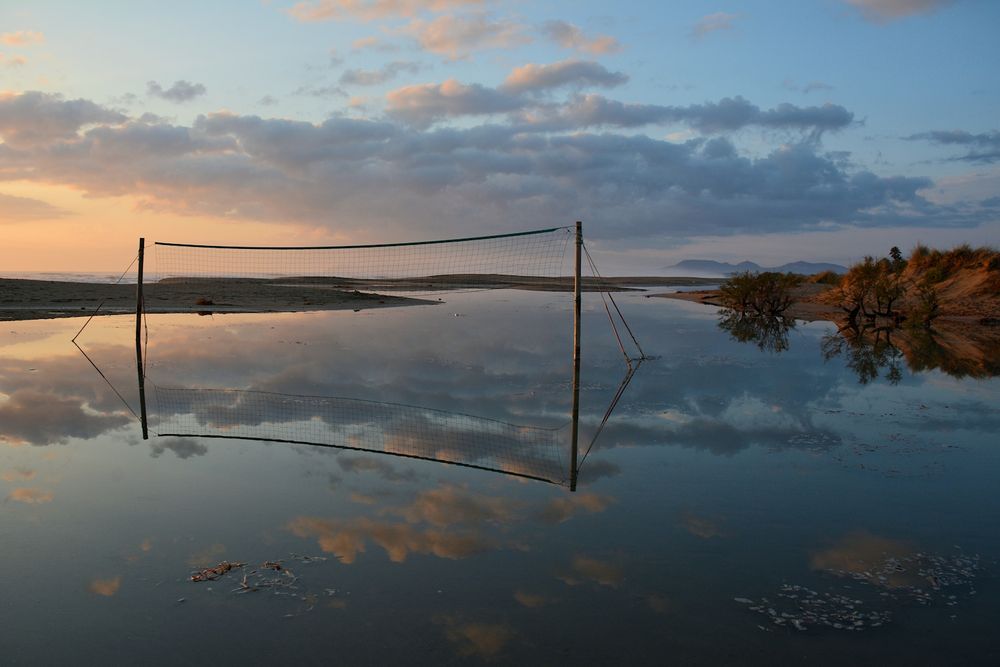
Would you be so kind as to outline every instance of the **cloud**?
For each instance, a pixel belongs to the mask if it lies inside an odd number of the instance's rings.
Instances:
[[[38,44],[44,42],[44,34],[38,31],[24,30],[18,30],[20,31],[8,32],[0,34],[0,43],[12,46],[24,46],[34,44]]]
[[[421,69],[420,63],[408,61],[393,61],[380,68],[372,70],[354,69],[346,70],[340,78],[340,85],[349,85],[370,86],[383,84],[395,78],[402,73],[417,74]]]
[[[91,593],[105,597],[110,597],[115,595],[119,591],[121,584],[121,576],[117,576],[107,579],[95,579],[90,582],[88,589]]]
[[[406,122],[417,127],[426,127],[443,118],[462,116],[489,115],[511,111],[524,107],[524,102],[518,98],[479,84],[462,84],[452,78],[440,84],[423,84],[408,86],[391,91],[386,96],[387,105],[386,112],[391,117]]]
[[[183,80],[177,80],[170,88],[165,89],[158,83],[150,80],[147,84],[147,95],[158,97],[165,100],[176,103],[181,103],[193,100],[197,97],[206,94],[206,89],[204,85],[200,83],[196,84]]]
[[[21,67],[27,64],[27,59],[22,56],[16,56],[8,57],[4,54],[0,52],[0,66],[11,67]]]
[[[341,454],[337,459],[337,463],[343,471],[351,473],[360,472],[371,472],[388,481],[412,481],[416,479],[415,474],[410,468],[400,472],[391,464],[378,458],[366,456],[352,456]]]
[[[0,192],[0,222],[7,221],[18,221],[51,219],[63,217],[70,214],[66,210],[40,200],[4,194]]]
[[[607,35],[588,36],[577,26],[561,20],[550,20],[543,24],[542,31],[549,39],[561,47],[597,55],[619,52],[622,48],[615,38]]]
[[[696,39],[700,39],[713,32],[732,30],[734,21],[738,19],[741,15],[722,12],[716,12],[702,17],[693,27],[691,32],[691,36]]]
[[[347,92],[338,86],[332,85],[324,86],[301,86],[292,92],[292,95],[313,97],[321,99],[338,98],[348,98],[349,96]]]
[[[622,72],[613,72],[596,62],[575,60],[565,60],[547,65],[529,64],[515,68],[506,78],[500,88],[510,93],[539,92],[569,85],[581,86],[585,85],[609,88],[624,85],[630,78]]]
[[[956,145],[969,147],[969,152],[951,159],[957,161],[991,163],[1000,161],[1000,131],[994,130],[987,132],[976,134],[961,130],[937,130],[915,134],[904,138],[908,140],[924,140],[943,145]]]
[[[335,116],[319,123],[227,113],[200,115],[191,126],[129,122],[101,125],[77,134],[79,119],[45,133],[50,143],[3,145],[4,177],[72,186],[91,196],[133,195],[147,209],[232,218],[326,225],[337,219],[338,233],[370,232],[374,224],[384,234],[462,235],[471,219],[478,228],[513,231],[536,225],[539,219],[563,219],[569,210],[587,210],[593,238],[684,237],[807,230],[840,225],[862,226],[970,227],[983,223],[985,215],[974,202],[934,204],[919,193],[933,184],[923,177],[882,176],[848,164],[842,155],[825,155],[812,135],[850,123],[852,113],[836,105],[809,107],[784,105],[765,111],[740,98],[686,107],[618,106],[587,95],[572,100],[558,113],[532,124],[520,117],[524,107],[538,101],[488,88],[448,82],[403,88],[390,94],[390,112],[409,124]],[[625,128],[654,120],[682,122],[706,132],[750,126],[808,132],[809,136],[757,156],[744,155],[727,137],[697,138],[675,144],[640,134],[583,133],[581,123]],[[517,123],[425,130],[419,126],[453,115],[502,113],[517,108]],[[0,126],[5,136],[28,138],[37,118],[26,114],[13,121],[0,101]],[[62,102],[50,111],[58,117],[69,112],[58,107]]]
[[[915,15],[930,13],[955,3],[958,0],[842,0],[857,9],[866,20],[876,23],[883,24]]]
[[[6,498],[7,501],[12,501],[27,504],[42,504],[51,502],[53,499],[53,493],[35,488],[27,488],[23,487],[13,489]]]
[[[315,0],[299,2],[285,11],[299,22],[318,22],[334,20],[338,21],[352,19],[366,21],[414,16],[422,12],[437,13],[484,4],[485,0]]]
[[[788,90],[805,94],[820,91],[829,91],[834,89],[833,86],[821,81],[811,81],[804,84],[799,84],[790,79],[785,79],[782,83],[782,87]]]
[[[800,107],[785,102],[772,109],[764,110],[739,96],[714,102],[684,106],[672,106],[624,103],[596,94],[575,95],[564,105],[541,108],[540,114],[524,117],[530,123],[536,123],[547,129],[566,129],[596,127],[616,127],[629,128],[676,123],[684,123],[703,133],[709,134],[734,131],[753,126],[775,130],[795,130],[819,133],[844,129],[853,122],[854,114],[841,106],[828,103],[821,106]]]
[[[269,94],[266,94],[259,99],[257,103],[258,106],[268,107],[277,105],[280,102],[277,98]]]
[[[95,124],[113,124],[125,121],[127,116],[84,99],[66,100],[61,95],[32,91],[21,93],[10,93],[0,92],[0,135],[5,143],[15,148],[47,143],[62,139],[71,139],[83,127]]]
[[[374,36],[356,39],[352,43],[352,51],[372,50],[387,53],[399,51],[399,47],[395,43],[386,42]]]
[[[509,20],[493,20],[484,14],[458,16],[450,15],[442,15],[430,21],[415,19],[396,32],[414,37],[423,50],[455,60],[463,59],[475,51],[493,49],[505,49],[532,42],[531,36],[527,35],[522,25]]]

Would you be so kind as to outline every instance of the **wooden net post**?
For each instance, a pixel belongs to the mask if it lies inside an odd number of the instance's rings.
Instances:
[[[581,342],[581,266],[583,238],[581,221],[576,221],[575,255],[574,294],[574,343],[573,362],[571,448],[570,490],[575,492],[577,483],[580,394]]]
[[[144,244],[144,238],[140,238],[138,249],[136,303],[136,315],[135,330],[136,352],[141,424],[143,440],[148,439],[148,431],[147,410],[145,396],[143,359],[141,335],[142,327],[142,315],[144,306],[143,297]]]

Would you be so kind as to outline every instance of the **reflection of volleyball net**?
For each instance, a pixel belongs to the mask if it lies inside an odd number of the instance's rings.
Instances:
[[[581,222],[576,225],[500,235],[402,243],[309,247],[227,246],[157,242],[152,277],[161,300],[190,297],[191,289],[225,295],[225,305],[200,295],[194,305],[233,310],[274,310],[275,301],[295,294],[307,305],[313,302],[303,292],[341,288],[398,289],[408,291],[519,287],[573,291],[574,306],[572,399],[568,485],[576,489],[578,466],[580,361],[581,275],[583,243]],[[262,435],[259,425],[271,422],[253,417],[236,421],[210,437],[246,438],[355,448],[460,464],[556,482],[564,479],[557,447],[552,455],[545,453],[556,431],[511,425],[465,415],[448,417],[462,422],[449,425],[441,412],[396,405],[392,409],[422,411],[420,418],[374,420],[399,425],[408,423],[410,436],[386,438],[386,429],[374,429],[376,441],[367,442],[353,429],[333,434],[339,441],[330,443],[330,428],[318,434],[307,430],[337,422],[336,413],[346,405],[385,412],[385,405],[349,399],[306,399],[288,396],[279,401],[283,411],[304,410],[310,405],[333,411],[331,420],[317,413],[279,423],[306,430],[302,436]],[[149,437],[145,395],[145,359],[142,351],[141,324],[146,304],[143,291],[144,239],[139,241],[136,313],[136,349],[143,438]],[[243,392],[240,401],[223,400],[229,390],[184,390],[203,393],[211,409],[223,412],[247,400],[256,405],[262,393]],[[179,435],[181,430],[196,436],[193,426],[215,423],[210,421],[165,428],[161,422],[160,435]],[[575,262],[570,278],[564,274],[564,258],[571,241],[575,241]],[[635,371],[606,301],[604,305],[631,373]],[[603,299],[606,285],[587,254]],[[169,419],[178,419],[183,411],[167,405]],[[607,295],[623,325],[628,328],[616,303]],[[256,425],[251,434],[239,430],[250,424]],[[442,427],[432,433],[421,425]],[[267,412],[263,405],[256,413]]]
[[[149,282],[215,278],[268,279],[282,278],[333,279],[365,281],[399,281],[449,277],[449,281],[463,287],[495,283],[497,277],[557,277],[570,274],[563,274],[566,250],[575,233],[571,226],[510,234],[406,243],[309,247],[266,247],[202,245],[156,242],[149,272]]]
[[[481,417],[407,405],[348,398],[292,395],[269,392],[230,389],[166,388],[150,384],[155,412],[151,426],[158,436],[226,438],[301,444],[364,451],[434,461],[487,470],[559,484],[569,483],[571,475],[563,456],[566,442],[566,428],[545,428],[517,425]]]

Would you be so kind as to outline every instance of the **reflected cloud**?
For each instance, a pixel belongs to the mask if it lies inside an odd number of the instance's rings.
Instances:
[[[681,524],[689,533],[703,539],[708,539],[726,536],[718,521],[710,518],[693,514],[689,512],[685,512],[680,518]]]
[[[90,582],[88,589],[91,593],[101,596],[110,597],[116,595],[120,588],[121,584],[121,576],[117,576],[107,579],[95,579]]]
[[[524,508],[526,503],[511,498],[485,496],[470,492],[465,488],[453,485],[445,485],[419,493],[413,502],[405,507],[387,509],[387,513],[401,515],[407,522],[414,523],[425,522],[435,526],[442,527],[465,524],[495,523],[500,524],[511,523]]]
[[[186,459],[196,456],[202,456],[207,454],[208,450],[207,446],[190,438],[168,438],[149,440],[150,451],[151,457],[156,458],[160,457],[165,451],[172,451],[179,459]]]
[[[3,481],[13,482],[14,481],[28,481],[33,479],[36,475],[36,470],[19,467],[6,470],[0,477]]]
[[[885,568],[886,562],[890,559],[902,560],[915,555],[915,548],[911,543],[874,535],[866,531],[858,531],[845,536],[827,548],[816,551],[810,556],[810,564],[813,569],[856,575],[874,585],[890,588],[898,588],[910,586],[922,582],[922,578],[915,573],[903,569]]]
[[[342,454],[337,457],[337,462],[341,469],[348,473],[359,472],[371,472],[388,481],[412,481],[416,479],[415,473],[409,469],[400,472],[391,463],[371,457],[361,456],[353,456]]]
[[[51,502],[54,496],[51,492],[36,488],[21,487],[13,489],[6,498],[7,501],[12,501],[27,504],[42,504]]]
[[[501,547],[500,543],[475,531],[458,532],[433,529],[422,530],[410,524],[377,521],[364,517],[348,520],[307,517],[296,517],[286,527],[297,537],[316,539],[322,551],[336,555],[342,563],[349,564],[356,562],[359,553],[365,552],[367,542],[371,541],[383,549],[392,562],[404,563],[410,554],[434,555],[440,558],[456,560]]]
[[[604,586],[616,588],[623,582],[624,576],[622,568],[612,563],[581,555],[577,555],[572,559],[570,572],[559,575],[558,578],[568,585],[575,586],[588,581]]]
[[[123,414],[99,414],[87,410],[86,402],[80,398],[72,398],[31,390],[21,390],[0,398],[0,440],[16,445],[29,444],[39,446],[65,443],[71,438],[88,439],[130,423],[131,419]]]
[[[438,619],[445,625],[445,634],[448,640],[454,644],[459,656],[474,656],[488,660],[495,659],[515,635],[514,630],[506,624],[478,622],[468,622],[453,616],[443,616]]]
[[[543,595],[530,593],[518,588],[513,596],[518,603],[527,608],[539,608],[553,603],[557,599]]]
[[[617,500],[611,496],[592,493],[581,493],[567,497],[554,498],[544,505],[537,513],[538,518],[544,522],[552,524],[562,523],[569,520],[581,512],[593,514],[603,512]]]
[[[216,565],[226,553],[226,546],[220,543],[214,543],[201,551],[191,555],[187,562],[189,566],[196,568],[202,568]]]

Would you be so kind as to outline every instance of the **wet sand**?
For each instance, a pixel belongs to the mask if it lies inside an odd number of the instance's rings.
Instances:
[[[286,312],[320,310],[359,309],[439,303],[437,298],[418,298],[380,293],[384,291],[443,292],[451,290],[504,288],[540,291],[572,291],[572,277],[536,277],[469,274],[381,280],[358,280],[323,277],[305,277],[273,279],[169,279],[144,285],[145,312],[150,313],[209,313]],[[0,321],[43,319],[88,316],[101,306],[100,315],[135,313],[136,285],[12,279],[0,279]],[[621,277],[597,279],[588,277],[583,280],[582,290],[609,289],[615,291],[635,289],[641,286],[690,286],[718,282],[699,278]]]
[[[219,313],[274,312],[318,310],[359,309],[437,303],[435,301],[332,288],[320,285],[290,285],[259,281],[229,280],[202,280],[195,282],[154,283],[144,285],[145,307],[146,313]],[[136,308],[136,285],[0,279],[0,321],[43,319],[88,316],[101,306],[100,314],[107,315],[134,313]]]

